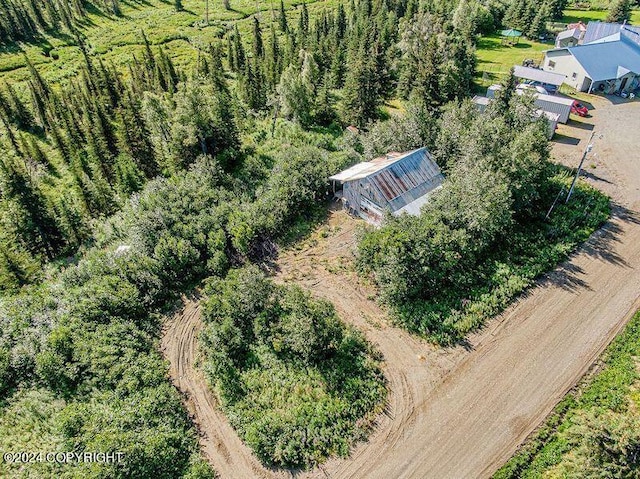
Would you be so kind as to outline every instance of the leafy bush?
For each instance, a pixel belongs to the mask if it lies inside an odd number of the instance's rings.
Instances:
[[[579,183],[570,203],[557,206],[548,220],[544,217],[560,190],[568,190],[566,174],[548,162],[548,147],[543,123],[533,120],[530,99],[513,95],[513,99],[503,98],[507,108],[501,111],[494,105],[482,117],[467,103],[447,106],[440,122],[435,151],[436,158],[448,158],[445,168],[448,174],[442,188],[434,193],[418,217],[388,217],[382,228],[362,232],[358,248],[358,265],[362,273],[371,275],[380,287],[382,300],[391,306],[398,322],[408,329],[444,344],[456,341],[491,317],[499,313],[537,277],[557,264],[606,220],[609,214],[608,199],[594,189]]]
[[[297,287],[275,286],[256,267],[231,271],[225,280],[212,280],[207,286],[204,316],[207,324],[201,335],[201,346],[205,355],[204,369],[210,382],[214,387],[231,422],[243,438],[261,459],[270,464],[287,467],[307,467],[318,464],[331,455],[346,456],[353,441],[362,438],[382,404],[385,394],[384,379],[372,352],[360,333],[341,324],[329,302],[314,299]]]

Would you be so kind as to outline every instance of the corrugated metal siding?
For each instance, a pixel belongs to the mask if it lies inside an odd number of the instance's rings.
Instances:
[[[554,113],[559,115],[558,121],[561,123],[565,123],[568,121],[571,108],[571,104],[567,104],[548,100],[549,99],[543,99],[538,96],[535,100],[535,105],[539,108],[547,112]]]
[[[583,45],[620,32],[622,25],[615,23],[610,23],[594,21],[589,21],[583,40]],[[632,35],[628,35],[629,38],[636,43],[640,44],[640,38],[633,33],[640,34],[640,27],[628,25],[624,25],[623,29]]]
[[[344,183],[343,196],[347,206],[351,211],[370,221],[377,222],[383,218],[379,217],[379,211],[388,210],[393,213],[438,187],[444,179],[438,167],[427,152],[426,148],[422,148],[368,177]]]

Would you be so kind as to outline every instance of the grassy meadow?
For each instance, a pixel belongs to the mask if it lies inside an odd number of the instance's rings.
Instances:
[[[177,67],[189,65],[196,59],[199,51],[223,36],[225,32],[236,24],[243,35],[251,33],[251,16],[257,14],[265,30],[272,21],[276,23],[280,3],[276,0],[265,1],[231,0],[232,10],[224,10],[221,1],[209,1],[209,24],[205,24],[205,2],[200,0],[183,0],[184,11],[176,12],[172,1],[153,0],[136,2],[128,0],[122,3],[122,17],[104,15],[98,11],[88,17],[80,31],[86,37],[91,53],[98,54],[106,61],[122,68],[136,55],[140,59],[144,47],[141,32],[145,33],[151,45],[162,45]],[[62,82],[75,77],[82,62],[82,55],[73,38],[62,34],[55,36],[48,36],[36,43],[24,43],[19,46],[0,46],[0,77],[10,82],[26,80],[28,76],[24,55],[28,57],[46,79],[53,82]],[[315,12],[338,5],[338,0],[307,0],[309,11],[311,17]],[[284,0],[290,23],[297,22],[302,0]]]
[[[586,23],[589,21],[605,21],[608,14],[608,10],[580,10],[566,9],[562,21],[564,23],[575,23],[579,21]],[[640,24],[640,10],[632,10],[631,23],[635,25]]]
[[[540,62],[544,56],[543,51],[553,47],[552,43],[543,43],[526,39],[523,36],[516,45],[510,46],[502,43],[502,38],[498,34],[487,36],[479,39],[477,51],[478,64],[477,65],[476,84],[483,89],[494,83],[502,81],[504,77],[508,74],[511,67],[515,65],[520,65],[526,59],[532,59],[537,62]]]

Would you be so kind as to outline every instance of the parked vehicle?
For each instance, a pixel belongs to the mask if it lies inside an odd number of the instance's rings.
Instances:
[[[531,90],[536,92],[537,93],[548,95],[549,93],[545,88],[539,85],[535,85],[530,83],[522,83],[518,85],[517,84],[517,89],[524,90]]]
[[[588,115],[588,111],[587,107],[576,101],[575,100],[571,106],[571,113],[582,117],[586,117]]]

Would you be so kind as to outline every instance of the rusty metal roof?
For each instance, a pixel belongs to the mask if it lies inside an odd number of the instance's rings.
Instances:
[[[414,151],[403,153],[394,152],[371,161],[359,164],[330,178],[345,183],[356,181],[366,182],[370,188],[376,192],[375,196],[387,204],[381,207],[387,206],[393,212],[397,211],[439,187],[444,179],[440,169],[431,157],[427,149],[423,147]]]

